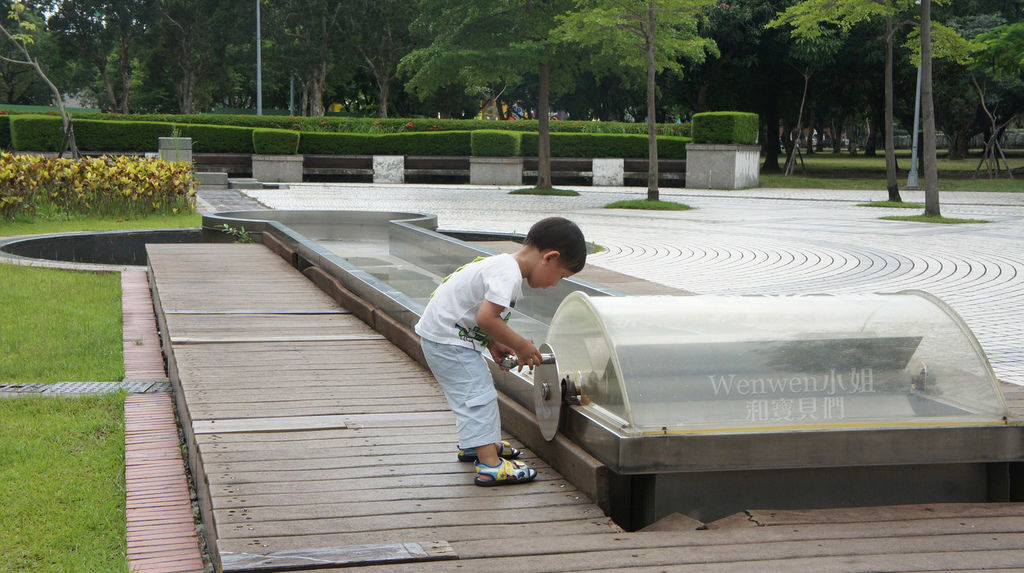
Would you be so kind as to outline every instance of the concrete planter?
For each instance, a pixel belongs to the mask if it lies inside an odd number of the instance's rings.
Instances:
[[[261,182],[301,182],[303,173],[303,155],[263,155],[253,154],[252,159],[252,170],[253,178]]]
[[[686,145],[686,177],[685,184],[687,189],[743,189],[759,186],[760,147],[755,145],[717,144],[700,144],[692,143]]]
[[[523,175],[523,159],[519,157],[470,157],[470,183],[484,185],[522,185]]]
[[[592,171],[593,175],[592,182],[593,186],[624,186],[624,160],[620,158],[594,158],[592,161]]]
[[[192,162],[192,142],[191,138],[183,137],[158,137],[158,146],[159,158],[163,160],[170,161]]]
[[[404,156],[391,156],[393,155],[381,156],[375,155],[373,158],[373,183],[404,183]]]

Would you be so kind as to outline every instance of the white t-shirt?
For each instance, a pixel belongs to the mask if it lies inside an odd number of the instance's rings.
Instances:
[[[522,296],[522,274],[518,264],[511,254],[500,254],[467,264],[448,277],[434,293],[415,328],[415,332],[422,337],[437,343],[458,345],[482,351],[483,345],[472,336],[477,327],[476,316],[484,300],[489,301],[502,307],[502,313],[509,312],[515,301]]]

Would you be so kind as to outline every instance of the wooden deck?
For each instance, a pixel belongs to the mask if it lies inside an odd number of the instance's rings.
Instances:
[[[939,505],[806,511],[748,510],[707,526],[687,519],[667,519],[640,532],[624,533],[578,490],[528,451],[525,459],[541,472],[536,483],[504,488],[473,487],[472,465],[455,462],[455,425],[443,397],[429,373],[321,291],[287,263],[260,245],[149,245],[155,299],[182,425],[193,452],[189,459],[198,485],[209,547],[215,562],[228,571],[273,571],[295,566],[327,572],[358,564],[368,569],[453,570],[575,571],[580,570],[708,570],[868,571],[1024,568],[1024,503]],[[1010,402],[1021,407],[1020,392]]]
[[[338,306],[297,271],[260,245],[149,245],[151,268],[160,316],[175,368],[170,374],[179,395],[179,414],[196,450],[191,461],[200,486],[210,547],[225,570],[247,570],[259,564],[280,567],[316,558],[326,564],[450,559],[452,542],[481,540],[500,545],[500,540],[552,529],[575,534],[621,531],[567,481],[527,453],[528,461],[541,472],[536,482],[512,488],[480,488],[473,485],[473,465],[456,461],[454,420],[432,376],[353,315]]]

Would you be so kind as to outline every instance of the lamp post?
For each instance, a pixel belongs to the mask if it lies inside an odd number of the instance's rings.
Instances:
[[[261,57],[261,33],[260,10],[260,0],[256,0],[256,93],[256,115],[262,115],[262,90]]]
[[[920,189],[918,169],[918,136],[920,117],[921,89],[921,83],[922,79],[920,66],[918,66],[915,102],[915,108],[913,125],[911,166],[908,174],[907,189]]]

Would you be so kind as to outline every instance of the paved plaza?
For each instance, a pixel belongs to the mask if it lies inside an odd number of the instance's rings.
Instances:
[[[858,207],[856,203],[886,199],[885,191],[834,191],[786,189],[757,189],[742,191],[701,191],[662,189],[661,200],[687,203],[695,210],[668,212],[603,209],[612,200],[645,198],[644,188],[574,187],[579,197],[509,195],[510,186],[334,184],[293,184],[290,189],[246,190],[250,197],[273,209],[380,210],[435,213],[441,229],[525,233],[533,222],[548,215],[568,216],[580,225],[588,239],[607,249],[591,256],[587,263],[700,294],[756,294],[865,293],[920,289],[940,297],[962,315],[981,343],[1001,380],[1024,386],[1024,193],[943,192],[941,198],[943,216],[983,219],[989,224],[943,225],[879,220],[881,216],[920,213],[915,210]],[[904,201],[924,202],[923,192],[902,191]]]

